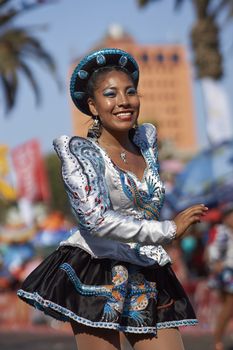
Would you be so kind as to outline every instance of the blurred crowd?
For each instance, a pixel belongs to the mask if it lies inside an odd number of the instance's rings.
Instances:
[[[213,330],[216,324],[217,309],[221,311],[221,294],[226,290],[233,294],[233,203],[222,203],[221,205],[212,207],[199,223],[193,226],[180,241],[175,241],[166,248],[171,256],[174,271],[190,297],[198,315],[200,328],[207,330]],[[8,307],[15,303],[14,309],[18,309],[18,302],[22,308],[26,308],[23,313],[29,313],[26,318],[28,322],[39,324],[43,323],[51,325],[52,321],[41,313],[21,304],[16,295],[16,291],[29,273],[51,252],[56,249],[61,241],[66,239],[76,230],[75,221],[71,218],[58,211],[48,212],[42,204],[35,204],[35,218],[31,226],[26,225],[20,216],[20,211],[16,207],[10,208],[7,213],[5,222],[0,227],[0,327],[5,323],[9,313]],[[166,170],[166,166],[174,167],[174,172],[181,171],[177,164],[162,163],[162,171]],[[171,176],[164,176],[168,194],[173,181]],[[231,317],[232,309],[229,305],[230,314],[225,322],[224,331]],[[19,322],[22,312],[21,310],[15,318],[15,323]],[[10,322],[14,322],[13,315]],[[165,205],[165,216],[166,214],[166,203]]]
[[[34,220],[33,225],[29,226],[22,222],[19,211],[15,208],[10,209],[7,215],[6,223],[0,227],[0,292],[15,291],[30,272],[47,256],[59,245],[59,242],[68,238],[75,228],[74,224],[71,220],[66,218],[60,211],[55,211],[47,214],[43,207],[37,208],[37,215]]]

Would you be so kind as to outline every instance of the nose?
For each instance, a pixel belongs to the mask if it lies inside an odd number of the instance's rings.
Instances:
[[[123,92],[121,93],[119,93],[118,96],[117,102],[118,106],[128,106],[129,104],[129,100],[127,95]]]

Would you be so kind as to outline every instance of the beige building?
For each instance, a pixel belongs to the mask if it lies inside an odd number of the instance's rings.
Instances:
[[[141,96],[141,108],[140,112],[139,123],[146,122],[151,122],[157,126],[159,141],[169,140],[173,144],[178,151],[193,153],[197,148],[196,130],[193,103],[191,84],[191,68],[188,61],[185,48],[181,45],[142,45],[135,42],[132,37],[122,32],[121,28],[112,28],[111,31],[95,49],[103,47],[114,47],[122,49],[131,53],[137,61],[140,67],[140,72],[139,93]],[[83,136],[86,135],[88,126],[91,124],[90,118],[84,115],[72,105],[72,113],[74,134]]]

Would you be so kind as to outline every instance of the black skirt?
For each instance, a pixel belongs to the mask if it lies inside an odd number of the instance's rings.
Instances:
[[[156,264],[149,267],[144,267],[110,259],[95,259],[80,248],[68,246],[61,246],[43,261],[26,279],[17,294],[21,299],[51,316],[57,319],[65,321],[74,321],[92,327],[98,327],[133,333],[156,333],[157,329],[193,325],[197,323],[195,314],[187,296],[169,264],[163,267]]]

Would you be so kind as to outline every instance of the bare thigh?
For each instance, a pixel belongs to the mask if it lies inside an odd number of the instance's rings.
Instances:
[[[95,328],[82,325],[72,321],[71,325],[75,338],[78,350],[121,350],[120,340],[120,336],[118,332],[114,330],[99,328]]]
[[[157,337],[147,334],[141,335],[143,334],[127,334],[126,337],[129,342],[133,348],[135,350],[166,350],[170,349],[175,350],[184,350],[184,347],[182,339],[179,330],[175,328],[170,328],[168,329],[164,329],[158,330],[157,335]]]

